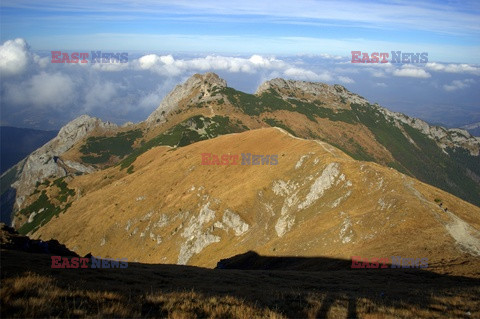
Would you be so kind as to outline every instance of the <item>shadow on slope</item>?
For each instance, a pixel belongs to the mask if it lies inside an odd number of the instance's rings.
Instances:
[[[250,253],[233,259],[237,264],[230,263],[230,266],[249,268],[268,268],[272,270],[209,269],[187,266],[155,264],[129,263],[126,269],[52,269],[50,255],[7,249],[2,249],[1,258],[1,317],[89,316],[142,317],[229,317],[237,318],[262,317],[354,318],[369,315],[379,316],[416,317],[480,317],[480,306],[476,296],[480,295],[480,279],[463,276],[444,275],[421,269],[349,269],[351,261],[331,258],[266,257]],[[479,261],[472,260],[469,266],[478,269]],[[301,271],[302,266],[311,271]]]
[[[216,269],[230,269],[253,270],[285,270],[308,271],[327,271],[351,269],[352,262],[349,260],[338,259],[323,257],[306,257],[276,256],[262,256],[253,251],[249,251],[226,259],[221,259],[217,264]]]

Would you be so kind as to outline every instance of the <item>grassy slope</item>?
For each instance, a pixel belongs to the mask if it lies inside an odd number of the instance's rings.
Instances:
[[[456,157],[448,156],[429,138],[418,130],[408,125],[402,125],[404,130],[412,139],[419,148],[415,147],[402,133],[399,128],[395,127],[392,122],[388,122],[381,114],[381,113],[372,107],[365,107],[358,105],[352,105],[352,109],[356,112],[361,122],[369,128],[375,135],[378,141],[388,149],[397,161],[392,167],[410,175],[415,177],[420,180],[440,188],[472,203],[480,207],[480,186],[473,181],[467,174],[466,167],[470,167],[478,173],[478,159],[466,153],[459,153]]]
[[[144,143],[127,156],[120,164],[121,169],[130,167],[137,157],[144,153],[153,147],[162,145],[167,146],[177,146],[182,147],[193,143],[222,135],[244,131],[249,128],[243,126],[241,122],[231,122],[228,117],[216,116],[210,118],[198,115],[190,118],[178,124],[166,132],[159,135]]]
[[[465,152],[449,150],[449,157],[431,140],[421,132],[407,125],[403,125],[404,130],[415,142],[420,149],[413,145],[392,122],[386,120],[381,113],[372,106],[351,105],[351,109],[333,110],[320,100],[310,102],[293,98],[285,100],[276,92],[271,90],[258,96],[241,92],[227,87],[215,92],[224,96],[217,107],[222,107],[227,102],[240,112],[255,117],[262,117],[266,114],[274,114],[279,111],[293,112],[304,115],[310,122],[317,123],[319,118],[328,120],[333,122],[364,126],[373,134],[373,138],[391,153],[395,160],[383,162],[389,166],[449,192],[480,207],[480,186],[472,180],[466,168],[480,176],[479,160]],[[202,140],[230,133],[243,131],[250,128],[240,123],[232,123],[229,116],[215,116],[210,119],[199,114],[179,123],[167,131],[149,140],[143,140],[135,148],[133,142],[142,138],[142,132],[138,130],[124,132],[112,137],[90,137],[80,149],[83,154],[82,159],[85,163],[106,165],[111,162],[113,155],[122,160],[121,168],[128,168],[132,171],[131,165],[138,156],[154,146],[164,145],[175,146],[184,146]],[[369,147],[353,137],[340,141],[334,136],[322,136],[312,132],[305,134],[300,127],[290,125],[284,121],[268,116],[262,121],[271,126],[278,126],[299,137],[321,139],[339,148],[357,160],[378,162]],[[207,134],[199,134],[198,130],[204,126]],[[200,107],[207,107],[203,102]]]
[[[109,317],[150,318],[157,317],[180,318],[353,318],[442,318],[465,317],[475,318],[480,316],[480,304],[475,296],[480,294],[479,277],[444,275],[418,269],[335,269],[313,272],[290,271],[217,270],[183,266],[130,263],[127,269],[50,269],[51,259],[46,255],[2,250],[1,295],[1,317]],[[468,270],[479,266],[469,263]],[[336,262],[349,263],[348,260],[332,260]]]
[[[382,114],[372,106],[351,105],[352,110],[342,110],[335,112],[331,109],[318,102],[311,103],[292,99],[285,101],[274,91],[257,96],[237,91],[231,88],[225,88],[223,92],[233,104],[247,114],[256,115],[277,110],[286,110],[303,114],[311,121],[316,121],[316,117],[353,124],[358,123],[366,126],[374,135],[377,141],[387,148],[393,155],[395,162],[388,163],[389,166],[418,179],[447,191],[480,207],[480,186],[471,179],[467,172],[466,167],[480,176],[480,162],[478,158],[470,155],[466,152],[450,150],[450,157],[446,154],[429,138],[418,130],[408,125],[403,125],[404,130],[415,142],[420,149],[413,145],[391,121],[386,120]],[[373,157],[360,145],[351,139],[351,143],[355,144],[354,151],[348,151],[334,140],[325,140],[327,142],[343,150],[355,159],[373,161]],[[265,122],[273,126],[279,122],[268,118]],[[281,121],[279,126],[293,133],[292,128],[287,129]]]
[[[251,116],[262,116],[267,113],[273,115],[277,111],[284,111],[302,114],[310,121],[317,123],[319,118],[335,122],[363,125],[371,131],[376,141],[382,145],[392,154],[394,160],[387,165],[451,193],[480,207],[480,186],[471,179],[467,169],[480,176],[480,165],[478,159],[464,151],[448,149],[450,156],[446,155],[433,141],[419,131],[407,125],[403,125],[403,129],[418,146],[413,145],[392,122],[387,121],[380,112],[372,106],[351,105],[351,110],[333,110],[327,107],[320,101],[308,102],[295,99],[284,100],[273,90],[258,96],[237,91],[231,88],[225,88],[216,94],[224,94],[221,105],[226,100],[241,112]],[[120,160],[120,167],[130,173],[134,171],[133,163],[137,157],[153,147],[161,145],[176,146],[184,146],[203,140],[226,134],[244,131],[250,129],[242,123],[227,116],[216,115],[212,117],[197,115],[187,119],[149,140],[140,140],[143,135],[142,131],[137,129],[119,133],[111,137],[91,137],[79,148],[83,155],[81,158],[85,163],[105,165]],[[348,147],[334,138],[323,138],[311,131],[307,136],[296,127],[291,127],[284,121],[266,116],[262,121],[271,126],[278,126],[297,136],[323,140],[339,148],[357,160],[375,161],[375,159],[364,146],[352,138],[348,140]],[[52,216],[57,215],[60,208],[51,208],[52,204],[42,197],[34,205],[45,208]],[[2,189],[6,186],[11,172],[2,178]],[[23,230],[32,230],[31,224]]]
[[[53,181],[52,186],[49,190],[49,196],[46,189],[39,190],[39,186],[50,186],[50,182],[48,180],[41,184],[37,185],[34,194],[40,193],[37,199],[29,205],[21,210],[20,210],[19,214],[28,218],[32,213],[36,212],[36,214],[30,223],[24,223],[18,230],[19,233],[26,234],[37,229],[41,226],[46,224],[54,217],[67,210],[71,206],[71,201],[75,195],[75,190],[68,188],[67,184],[64,180],[64,178],[60,178]],[[52,187],[55,191],[55,196],[52,195]]]

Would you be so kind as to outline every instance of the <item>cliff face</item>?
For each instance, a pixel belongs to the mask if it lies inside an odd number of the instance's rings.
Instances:
[[[117,126],[111,123],[103,123],[100,119],[91,117],[87,115],[83,115],[70,122],[61,129],[56,137],[32,153],[14,167],[17,172],[17,176],[16,180],[11,186],[16,189],[16,200],[15,205],[17,209],[21,207],[27,196],[33,192],[37,182],[42,182],[47,178],[56,178],[66,176],[67,173],[65,165],[81,172],[93,172],[92,168],[79,163],[68,161],[65,162],[61,161],[61,156],[89,133],[96,129],[103,130],[115,129]]]
[[[422,120],[410,117],[400,113],[390,111],[377,105],[375,107],[383,113],[387,119],[393,119],[398,127],[400,122],[406,124],[418,130],[436,142],[438,146],[444,150],[448,147],[467,149],[472,156],[480,156],[480,138],[471,135],[468,131],[461,129],[448,129],[438,126],[432,126]]]
[[[146,123],[149,125],[154,125],[163,123],[167,115],[180,106],[185,105],[194,105],[200,103],[201,101],[207,103],[222,98],[218,95],[212,95],[213,92],[219,89],[225,88],[227,86],[226,81],[222,79],[217,75],[213,73],[207,73],[202,75],[196,74],[191,77],[184,83],[176,86],[162,101],[158,108],[147,118]]]
[[[291,98],[293,97],[302,100],[313,101],[317,100],[322,102],[327,100],[330,102],[327,107],[337,109],[350,109],[348,103],[366,104],[368,101],[362,97],[349,91],[344,87],[338,84],[330,85],[323,83],[300,81],[290,80],[286,80],[279,78],[269,80],[260,85],[255,94],[260,96],[262,93],[275,92],[284,98]]]

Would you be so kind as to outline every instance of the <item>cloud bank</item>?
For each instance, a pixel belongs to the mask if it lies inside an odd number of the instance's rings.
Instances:
[[[304,56],[291,56],[279,57],[259,55],[241,56],[208,55],[198,56],[147,53],[129,56],[128,63],[90,64],[53,64],[48,53],[34,52],[25,40],[21,38],[5,41],[0,47],[0,71],[2,78],[0,90],[2,125],[51,129],[57,129],[74,118],[84,113],[121,124],[128,121],[138,122],[144,120],[160,103],[162,98],[178,84],[194,74],[211,71],[219,73],[234,88],[253,93],[262,82],[277,77],[289,79],[343,84],[352,91],[379,102],[401,101],[402,91],[409,98],[414,97],[421,100],[425,96],[444,102],[450,96],[462,93],[462,98],[455,100],[464,103],[479,103],[471,95],[480,75],[478,65],[430,63],[423,65],[367,64],[352,64],[349,57],[342,57],[325,54]],[[423,92],[415,91],[416,96],[410,92],[421,85]]]

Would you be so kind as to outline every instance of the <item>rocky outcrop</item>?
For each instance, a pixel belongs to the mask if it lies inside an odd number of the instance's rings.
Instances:
[[[472,156],[480,156],[480,138],[472,136],[470,133],[465,130],[459,129],[447,129],[443,127],[430,125],[424,121],[416,118],[412,118],[401,113],[393,112],[378,105],[372,106],[376,108],[381,112],[382,112],[387,119],[392,119],[397,122],[406,124],[422,132],[436,142],[438,146],[444,149],[448,147],[457,148],[463,148],[469,151]]]
[[[344,87],[338,84],[330,85],[323,83],[290,80],[286,80],[279,78],[275,78],[260,85],[255,94],[260,95],[265,92],[274,91],[284,98],[293,98],[304,99],[309,101],[313,101],[317,100],[322,101],[329,101],[328,107],[335,108],[349,108],[347,103],[366,104],[369,102],[362,97],[349,91]]]
[[[432,126],[420,119],[412,118],[401,113],[393,112],[376,104],[371,106],[367,100],[360,96],[349,91],[344,87],[338,84],[330,85],[323,83],[290,80],[286,80],[279,78],[275,78],[260,85],[255,94],[259,95],[274,91],[285,99],[289,99],[294,98],[313,102],[317,100],[326,103],[324,107],[335,108],[340,108],[349,109],[349,103],[354,104],[358,104],[377,108],[388,119],[393,119],[399,128],[400,122],[409,125],[425,134],[435,141],[440,148],[445,149],[448,147],[457,148],[463,148],[469,151],[471,155],[476,156],[480,155],[480,138],[472,136],[470,133],[462,129],[448,129],[438,126]]]
[[[195,74],[182,84],[176,86],[173,91],[168,94],[162,101],[158,108],[146,120],[147,124],[160,124],[164,122],[166,117],[172,110],[176,110],[179,106],[195,104],[202,102],[207,102],[221,98],[220,96],[214,94],[217,90],[227,86],[226,81],[222,79],[215,73],[206,73],[204,74]]]
[[[92,172],[92,168],[70,161],[65,162],[65,165],[58,165],[59,157],[68,150],[76,143],[83,138],[89,133],[96,129],[103,130],[108,130],[116,128],[116,125],[108,122],[104,123],[100,119],[91,117],[87,115],[83,115],[70,122],[61,129],[56,137],[32,153],[13,168],[18,171],[16,180],[11,186],[16,189],[16,198],[15,209],[21,208],[27,196],[31,194],[34,190],[37,182],[41,182],[47,178],[54,177],[62,177],[67,175],[66,165],[76,170],[84,172]]]

